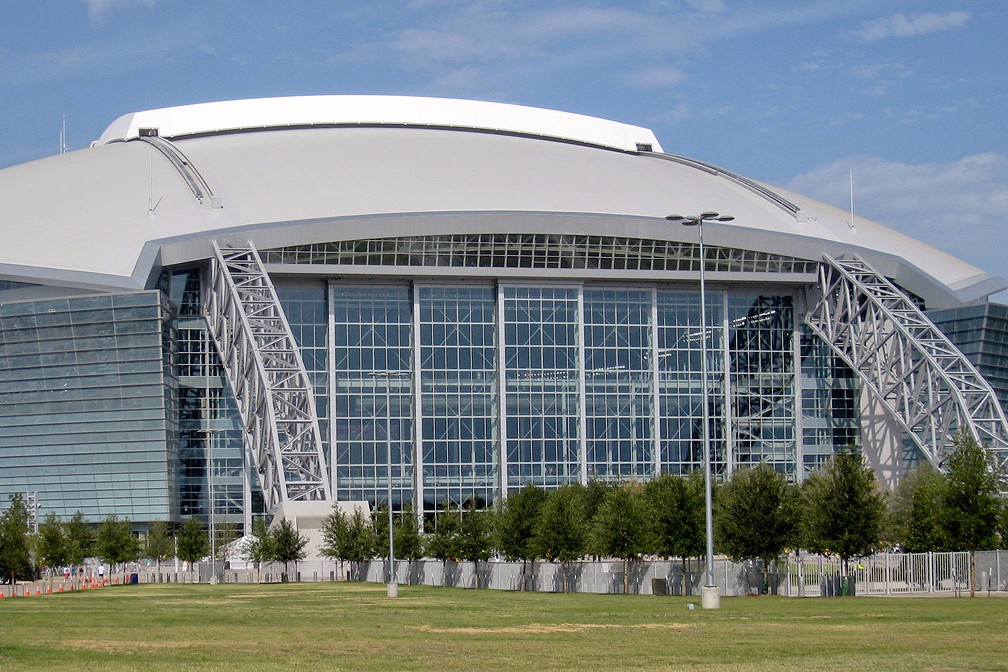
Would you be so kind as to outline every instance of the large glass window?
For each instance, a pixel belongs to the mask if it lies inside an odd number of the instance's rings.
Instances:
[[[794,399],[795,379],[792,301],[790,297],[749,295],[730,293],[728,297],[728,332],[730,359],[729,371],[733,433],[732,437],[735,465],[754,466],[760,462],[767,462],[782,472],[794,475],[796,470],[796,453]]]
[[[662,472],[682,475],[703,469],[702,402],[701,370],[702,336],[700,328],[700,294],[696,291],[658,291],[657,296],[658,341],[658,366],[660,407]],[[723,292],[708,292],[706,298],[706,341],[709,381],[709,435],[712,453],[712,466],[715,473],[721,473],[725,466],[724,415]]]
[[[405,286],[375,286],[335,285],[331,288],[334,336],[333,366],[334,388],[332,423],[334,460],[332,465],[334,496],[341,500],[365,500],[374,505],[387,502],[387,486],[391,477],[393,508],[397,508],[413,499],[413,482],[411,366],[411,305],[409,288]],[[392,471],[389,475],[387,452],[390,442]]]
[[[420,337],[420,367],[424,511],[436,511],[445,501],[460,504],[473,500],[480,506],[492,504],[496,488],[495,431],[495,292],[491,286],[420,286],[418,290]]]
[[[36,491],[43,510],[67,519],[80,509],[90,521],[98,522],[111,512],[134,521],[178,518],[176,452],[173,441],[175,381],[163,371],[173,345],[170,307],[159,291],[120,294],[0,304],[0,502],[13,492]]]
[[[312,384],[325,455],[329,455],[328,425],[324,420],[328,415],[327,328],[327,304],[326,287],[324,281],[312,281],[284,279],[275,283],[276,293],[300,351],[306,371]]]
[[[579,414],[578,289],[570,287],[526,287],[504,286],[501,291],[503,299],[503,314],[506,426],[507,489],[514,490],[531,483],[547,487],[578,481],[580,477],[579,454]]]
[[[585,409],[587,462],[588,478],[615,481],[631,479],[646,480],[653,474],[653,444],[651,347],[651,291],[628,289],[586,289],[584,295]]]

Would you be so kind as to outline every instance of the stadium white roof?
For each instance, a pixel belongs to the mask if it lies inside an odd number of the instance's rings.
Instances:
[[[663,151],[651,130],[603,119],[553,110],[490,102],[422,97],[378,96],[304,96],[218,102],[175,107],[127,114],[113,122],[100,137],[96,144],[138,138],[143,129],[159,129],[159,136],[175,138],[227,132],[321,126],[403,126],[464,129],[545,137],[634,152],[644,146],[658,152]]]
[[[136,113],[117,119],[91,148],[0,170],[0,278],[98,289],[146,286],[159,265],[181,264],[209,257],[211,239],[255,242],[261,248],[360,238],[457,233],[576,233],[692,241],[696,230],[669,225],[664,216],[714,210],[736,216],[735,222],[705,226],[708,243],[813,259],[855,251],[936,308],[977,300],[1006,286],[1005,282],[935,248],[862,217],[851,228],[848,213],[793,193],[759,184],[704,164],[667,155],[649,130],[572,114],[498,104],[397,97],[325,96],[206,104]]]

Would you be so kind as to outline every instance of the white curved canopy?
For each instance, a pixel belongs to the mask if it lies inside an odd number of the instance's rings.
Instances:
[[[254,240],[260,248],[357,238],[458,233],[578,233],[692,241],[696,232],[665,222],[665,215],[715,210],[735,216],[734,222],[706,225],[705,236],[711,244],[820,260],[824,251],[836,256],[855,250],[881,271],[937,308],[976,300],[1006,287],[1005,282],[935,248],[861,217],[852,230],[846,212],[780,189],[764,188],[707,166],[657,153],[608,149],[596,131],[636,128],[570,114],[495,104],[385,97],[313,97],[209,104],[127,115],[112,125],[103,139],[127,139],[0,170],[0,279],[98,288],[143,287],[160,264],[181,264],[211,257],[210,239]],[[310,124],[313,103],[353,98],[360,124]],[[181,153],[181,169],[153,143],[128,139],[152,126]],[[180,171],[197,171],[213,196],[197,199]],[[387,125],[374,121],[385,105],[399,111],[386,117],[415,120]],[[433,110],[458,113],[455,124],[433,123]],[[293,127],[276,126],[284,119]]]
[[[538,136],[634,152],[642,146],[658,152],[662,150],[652,130],[594,117],[546,109],[490,102],[423,97],[331,95],[242,100],[198,104],[132,113],[120,117],[105,130],[96,144],[139,138],[142,129],[158,129],[158,136],[174,138],[241,131],[319,126],[402,126],[464,129]]]

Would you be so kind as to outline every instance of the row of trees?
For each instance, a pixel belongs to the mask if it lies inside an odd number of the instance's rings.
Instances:
[[[766,573],[789,548],[840,557],[846,571],[848,562],[883,548],[975,551],[1008,543],[1008,503],[1000,497],[998,477],[990,454],[967,435],[958,436],[945,473],[921,466],[890,496],[883,495],[873,473],[854,450],[844,451],[800,485],[789,484],[785,476],[766,464],[737,471],[713,493],[716,550],[736,561],[760,560]],[[398,558],[482,561],[495,554],[511,561],[531,562],[540,559],[565,564],[587,556],[618,558],[629,564],[646,556],[681,559],[686,565],[705,554],[705,512],[702,474],[685,477],[666,475],[647,483],[566,485],[550,492],[528,485],[491,511],[446,506],[427,535],[420,535],[413,512],[407,509],[395,521],[394,539]],[[359,578],[361,563],[387,553],[387,510],[379,510],[370,522],[362,513],[345,514],[335,511],[325,520],[323,554],[350,563]],[[624,571],[624,591],[631,572]]]
[[[86,521],[80,511],[64,522],[51,512],[39,526],[37,535],[28,533],[28,509],[21,495],[13,494],[7,509],[0,517],[0,571],[5,581],[33,579],[38,576],[40,568],[45,568],[50,577],[66,566],[76,569],[88,558],[96,557],[112,568],[144,557],[161,563],[177,555],[183,561],[192,563],[206,556],[209,547],[206,530],[198,519],[191,519],[176,529],[164,522],[154,522],[144,538],[134,535],[130,521],[110,515],[96,528]]]
[[[1008,545],[1008,503],[999,495],[999,480],[990,454],[967,435],[958,436],[944,473],[922,465],[910,474],[895,492],[883,496],[872,473],[855,451],[845,451],[797,487],[767,464],[737,471],[714,491],[716,549],[736,561],[760,559],[766,572],[788,548],[838,556],[844,563],[882,548],[900,548],[907,551],[976,550]],[[408,508],[396,516],[393,533],[398,558],[482,561],[494,555],[526,563],[541,559],[564,564],[587,556],[619,558],[628,564],[645,556],[682,559],[687,566],[705,553],[705,519],[702,475],[685,477],[665,475],[648,483],[566,485],[549,492],[532,485],[512,494],[492,511],[481,511],[472,503],[462,508],[446,506],[425,535],[420,533],[414,513]],[[34,576],[33,559],[46,568],[80,564],[85,557],[97,556],[110,565],[128,562],[142,555],[161,562],[175,555],[190,563],[207,555],[207,533],[195,518],[174,531],[165,523],[154,523],[142,544],[130,531],[129,523],[110,515],[94,532],[79,513],[65,523],[50,514],[40,526],[38,535],[26,535],[28,512],[22,497],[15,495],[0,519],[0,571],[5,580]],[[345,515],[336,510],[324,520],[322,554],[349,563],[359,579],[361,563],[384,555],[387,547],[387,509],[379,508],[370,519],[360,512]],[[265,562],[296,563],[305,557],[306,540],[287,521],[268,532],[260,521],[247,556],[259,566]],[[623,571],[626,591],[630,573]]]

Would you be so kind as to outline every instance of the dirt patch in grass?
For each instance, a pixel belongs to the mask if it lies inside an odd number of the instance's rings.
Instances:
[[[683,630],[695,627],[691,624],[677,623],[611,624],[560,623],[562,624],[530,624],[515,626],[487,627],[444,627],[425,625],[411,627],[410,629],[431,633],[448,634],[515,634],[530,635],[541,634],[546,635],[558,633],[577,633],[595,630],[638,629],[657,630]]]
[[[54,648],[64,650],[91,651],[105,653],[121,653],[125,651],[144,649],[148,651],[169,650],[178,650],[194,648],[190,643],[178,641],[165,641],[155,642],[147,641],[96,639],[76,639],[72,640],[62,640],[53,643]]]

